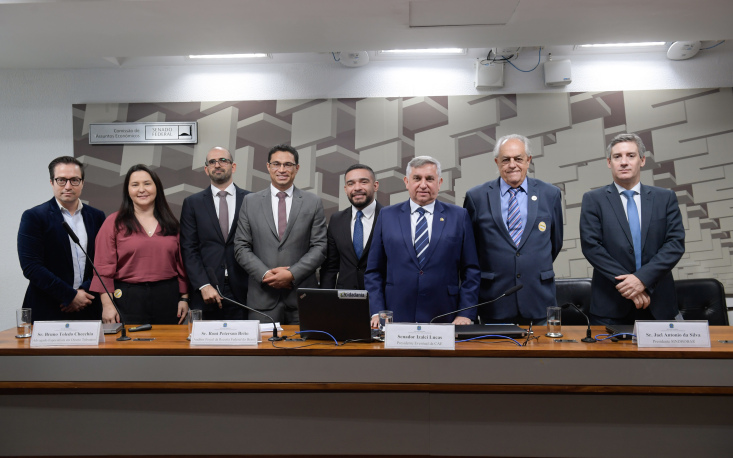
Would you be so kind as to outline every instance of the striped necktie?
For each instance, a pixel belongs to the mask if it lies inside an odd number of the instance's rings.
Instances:
[[[426,211],[421,207],[416,210],[420,215],[416,223],[415,234],[415,242],[414,244],[419,265],[422,269],[425,259],[425,254],[429,244],[427,220],[425,216]]]
[[[518,200],[516,196],[520,189],[521,188],[510,188],[509,191],[510,195],[507,219],[507,225],[510,235],[516,246],[520,243],[523,231]]]

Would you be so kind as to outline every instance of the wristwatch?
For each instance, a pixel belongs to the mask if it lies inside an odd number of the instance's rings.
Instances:
[[[188,303],[190,302],[190,298],[188,297],[181,297],[180,296],[179,301],[182,301]]]

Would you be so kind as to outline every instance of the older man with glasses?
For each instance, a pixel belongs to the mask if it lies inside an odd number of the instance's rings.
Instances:
[[[259,192],[246,196],[239,215],[239,221],[234,243],[237,262],[242,265],[249,275],[248,305],[267,314],[275,320],[285,324],[298,324],[297,291],[299,287],[317,288],[316,271],[326,258],[327,232],[323,206],[320,198],[315,194],[302,191],[293,185],[299,168],[297,150],[289,145],[277,145],[269,150],[267,166],[271,179],[271,185]],[[249,319],[261,319],[257,314],[249,313]]]
[[[54,195],[49,201],[25,211],[22,216],[18,233],[18,254],[23,274],[29,281],[23,304],[23,308],[31,308],[33,321],[64,320],[101,320],[101,304],[97,295],[88,292],[93,272],[91,263],[87,260],[81,248],[72,241],[63,227],[64,221],[70,226],[89,255],[93,259],[95,239],[105,217],[103,212],[81,202],[80,198],[84,185],[84,168],[82,163],[69,155],[55,158],[49,165],[50,181]]]
[[[237,229],[238,215],[245,196],[250,192],[236,186],[233,182],[233,174],[237,168],[230,151],[221,147],[214,147],[207,153],[204,170],[210,181],[210,186],[198,193],[187,197],[183,202],[180,222],[181,226],[180,242],[184,265],[191,284],[190,308],[203,310],[203,318],[207,320],[227,320],[246,319],[246,310],[221,297],[215,286],[219,286],[220,291],[225,297],[241,303],[246,302],[248,281],[247,272],[235,261],[234,250],[234,235]]]

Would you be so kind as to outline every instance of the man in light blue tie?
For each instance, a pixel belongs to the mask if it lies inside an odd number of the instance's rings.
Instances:
[[[370,311],[372,315],[372,326],[376,327],[378,319],[373,315],[382,310],[393,310],[395,322],[429,322],[439,315],[457,312],[435,321],[469,325],[476,316],[476,308],[458,313],[458,310],[476,304],[480,275],[472,228],[467,211],[455,205],[436,200],[442,183],[440,162],[428,156],[417,156],[408,163],[404,180],[410,197],[407,201],[383,208],[374,228],[365,277],[365,286],[369,293]]]
[[[581,248],[586,258],[594,268],[592,284],[591,319],[593,323],[602,325],[631,324],[636,320],[666,320],[681,319],[677,304],[673,277],[671,271],[684,253],[684,229],[676,195],[670,190],[641,184],[641,170],[646,161],[644,144],[638,135],[630,133],[616,135],[606,149],[607,166],[611,169],[614,183],[586,193],[583,197],[580,221]]]

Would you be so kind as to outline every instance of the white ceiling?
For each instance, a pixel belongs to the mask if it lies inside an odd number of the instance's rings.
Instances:
[[[275,61],[305,61],[330,58],[330,51],[408,48],[457,47],[483,50],[496,46],[557,46],[594,43],[644,41],[720,40],[733,38],[733,0],[340,0],[0,0],[0,68],[72,68],[184,64],[184,55],[254,52],[273,53]]]

